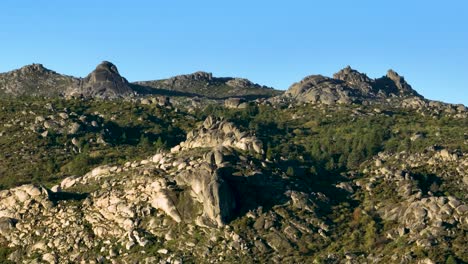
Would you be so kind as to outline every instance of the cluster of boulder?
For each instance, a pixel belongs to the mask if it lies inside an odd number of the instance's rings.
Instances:
[[[232,147],[245,151],[251,151],[260,154],[264,153],[262,142],[254,136],[249,136],[248,133],[240,131],[233,123],[217,119],[211,116],[208,116],[199,128],[188,133],[186,141],[175,147],[170,151],[173,152],[200,147],[211,148],[219,146]]]
[[[142,104],[143,105],[157,105],[161,107],[171,107],[172,105],[170,98],[166,96],[153,96],[149,97],[138,99],[138,102]]]
[[[263,252],[273,249],[279,252],[285,249],[292,250],[291,241],[297,241],[301,232],[312,234],[311,224],[325,226],[323,221],[291,218],[285,208],[269,212],[258,209],[247,214],[254,219],[258,232],[266,234],[262,239],[258,237],[249,242],[244,240],[227,225],[246,203],[238,198],[239,192],[250,190],[261,184],[270,184],[264,178],[261,165],[250,162],[244,155],[261,155],[263,151],[261,142],[253,136],[241,132],[231,123],[208,117],[200,128],[191,133],[185,142],[170,152],[161,152],[145,160],[128,162],[122,166],[101,166],[80,177],[70,176],[49,189],[41,186],[25,185],[0,192],[0,242],[16,249],[9,257],[14,261],[20,261],[39,256],[47,263],[60,263],[64,261],[85,262],[96,262],[134,259],[133,248],[138,247],[142,249],[157,248],[158,259],[169,259],[168,263],[180,263],[180,254],[202,246],[192,242],[195,230],[200,229],[211,234],[206,242],[224,255],[215,257],[219,261],[230,255],[247,255],[250,249]],[[306,211],[313,215],[315,206],[306,193],[290,191],[286,194],[293,208]],[[187,241],[179,240],[176,248],[165,247],[167,241],[171,241],[177,236],[187,237]],[[286,225],[283,230],[278,230],[278,221],[283,218]],[[203,256],[204,252],[194,253]]]
[[[243,78],[223,78],[213,77],[213,74],[207,72],[199,71],[191,74],[181,75],[175,76],[165,80],[162,80],[162,84],[172,89],[177,90],[189,87],[191,83],[192,84],[204,83],[206,86],[213,85],[222,85],[224,84],[233,88],[240,88],[244,89],[249,88],[260,88],[264,87],[254,83],[247,79]],[[143,84],[144,82],[139,83]]]
[[[248,104],[248,103],[245,99],[241,98],[229,98],[224,101],[224,106],[227,108],[239,109],[243,109],[247,108]]]
[[[348,66],[337,73],[331,78],[320,75],[312,75],[305,78],[299,82],[292,85],[286,92],[284,96],[295,99],[301,102],[306,102],[319,104],[345,104],[362,102],[366,100],[372,100],[393,97],[421,97],[418,93],[412,89],[410,85],[400,76],[392,70],[388,71],[386,76],[375,79],[371,79],[366,75],[355,70]]]
[[[409,154],[404,152],[393,155],[386,153],[380,153],[371,167],[365,170],[366,178],[357,180],[356,184],[372,196],[378,196],[379,203],[373,208],[386,221],[396,222],[395,228],[388,231],[387,238],[394,240],[405,236],[409,242],[421,247],[429,248],[439,243],[443,243],[448,237],[452,237],[460,230],[468,230],[468,205],[463,202],[464,197],[447,196],[439,190],[440,186],[452,184],[451,188],[457,188],[456,193],[468,193],[468,158],[462,154],[444,149],[433,148],[424,153]],[[423,167],[428,169],[423,176],[419,170]],[[388,194],[382,194],[382,190],[396,190]],[[457,175],[454,179],[452,175]]]
[[[171,86],[176,86],[187,85],[184,83],[191,81],[202,81],[208,83],[213,80],[213,76],[212,73],[205,72],[201,71],[199,71],[191,74],[181,75],[175,76],[163,81],[164,84],[173,87]]]
[[[76,151],[79,151],[80,145],[77,138],[80,133],[88,131],[99,131],[104,129],[102,124],[103,116],[98,113],[90,114],[84,114],[80,115],[67,109],[57,110],[50,104],[45,104],[46,109],[44,113],[50,113],[48,114],[38,114],[32,111],[27,112],[22,110],[22,115],[26,118],[12,120],[4,125],[9,126],[23,127],[26,130],[36,133],[44,138],[48,137],[50,133],[57,134],[65,134],[71,136],[75,136],[70,139],[69,145]],[[106,144],[101,135],[94,140],[94,143],[102,144]]]

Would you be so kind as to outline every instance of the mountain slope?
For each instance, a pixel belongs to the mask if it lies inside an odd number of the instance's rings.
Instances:
[[[136,84],[146,88],[149,93],[154,89],[167,90],[190,96],[198,96],[211,98],[224,99],[232,97],[260,98],[265,97],[269,97],[281,94],[283,92],[268,87],[253,83],[246,79],[225,77],[227,78],[221,78],[213,77],[211,73],[203,72],[197,72],[190,74],[176,76],[168,79],[151,81],[136,82]]]
[[[139,98],[108,100],[91,100],[33,97],[0,99],[0,186],[0,263],[3,255],[14,262],[147,262],[280,263],[341,262],[364,263],[443,263],[448,259],[466,263],[467,201],[468,182],[467,137],[468,113],[465,107],[444,104],[428,103],[415,109],[376,101],[371,105],[284,104],[261,100],[244,109],[225,108],[219,101],[200,98],[197,106],[191,98],[175,97],[163,104],[151,104]]]

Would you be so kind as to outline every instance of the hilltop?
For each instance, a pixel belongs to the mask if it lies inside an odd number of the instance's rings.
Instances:
[[[292,85],[285,94],[300,101],[316,103],[329,104],[339,103],[346,104],[346,103],[371,101],[380,99],[400,97],[416,97],[423,98],[405,81],[406,80],[393,70],[389,70],[385,76],[375,79],[371,79],[365,74],[359,72],[348,66],[333,75],[333,78],[326,77],[321,75],[314,75],[308,76],[299,82]]]
[[[136,82],[136,84],[152,89],[157,89],[174,91],[187,96],[200,96],[215,99],[225,99],[233,97],[244,97],[252,99],[261,98],[266,98],[281,94],[282,92],[269,87],[253,83],[247,79],[227,77],[223,78],[213,77],[212,73],[202,72],[196,72],[191,74],[175,76],[168,79],[152,81]]]

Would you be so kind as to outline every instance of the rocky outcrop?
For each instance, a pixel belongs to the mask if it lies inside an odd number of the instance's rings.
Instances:
[[[386,153],[380,153],[372,169],[368,173],[369,177],[363,180],[358,180],[357,184],[372,196],[378,195],[379,205],[374,208],[385,221],[392,221],[398,223],[393,230],[388,230],[387,237],[393,239],[405,236],[410,242],[424,248],[428,248],[443,241],[457,230],[465,230],[468,225],[468,206],[459,198],[444,195],[438,191],[439,186],[445,184],[454,184],[460,193],[466,193],[468,189],[468,160],[466,156],[461,156],[446,149],[439,150],[429,150],[425,153],[409,154],[403,152],[393,156]],[[391,195],[381,196],[382,186],[395,190]],[[421,168],[426,168],[427,172],[420,174]],[[405,170],[396,169],[400,167]],[[456,178],[451,177],[456,174]]]
[[[22,68],[5,73],[0,73],[0,94],[4,94],[16,96],[24,95],[33,96],[53,96],[66,95],[68,90],[73,87],[78,87],[80,79],[69,76],[59,74],[46,68],[41,64],[32,64],[22,67]]]
[[[224,101],[224,106],[228,108],[241,109],[247,108],[248,104],[248,103],[245,99],[241,98],[229,98]]]
[[[301,102],[305,102],[325,104],[347,104],[355,102],[372,101],[394,97],[402,98],[407,97],[413,97],[422,98],[402,77],[392,70],[389,70],[386,76],[376,79],[371,79],[366,75],[355,70],[348,66],[333,75],[333,79],[319,75],[312,75],[305,78],[299,82],[292,85],[284,95],[286,97],[293,98]]]
[[[253,136],[249,136],[247,132],[242,132],[232,123],[217,119],[209,115],[199,128],[188,133],[186,141],[181,143],[179,146],[173,148],[173,152],[195,148],[211,148],[221,146],[231,147],[246,151],[251,151],[255,153],[262,154],[264,153],[262,142]]]
[[[203,206],[203,215],[196,219],[199,224],[203,225],[218,226],[223,226],[235,216],[233,212],[236,207],[236,202],[233,191],[222,172],[221,168],[224,166],[222,163],[227,150],[223,147],[218,147],[204,155],[205,162],[196,170],[183,172],[177,175],[176,180],[180,185],[189,185],[196,198]]]
[[[392,81],[397,90],[397,94],[402,95],[417,95],[417,94],[412,88],[405,80],[404,78],[394,71],[390,69],[387,73],[385,77],[383,79],[387,78]],[[379,82],[380,79],[377,79],[376,82]]]
[[[50,208],[51,206],[48,195],[47,191],[43,188],[30,185],[24,185],[19,187],[8,190],[0,191],[0,217],[6,217],[12,219],[21,219],[21,215],[25,212],[20,209],[37,208],[41,207],[46,208]],[[36,203],[32,203],[33,200]]]
[[[359,90],[360,92],[364,94],[368,94],[373,92],[373,88],[372,86],[373,80],[372,80],[365,74],[361,73],[354,69],[353,69],[349,66],[347,66],[347,67],[334,74],[333,77],[335,79],[340,80],[346,83],[350,88],[354,88]]]
[[[228,220],[232,218],[236,203],[232,189],[226,180],[222,170],[226,165],[223,161],[234,152],[230,149],[237,149],[258,154],[263,154],[263,149],[262,142],[255,137],[241,131],[232,123],[216,119],[209,115],[199,128],[188,133],[186,141],[175,147],[170,151],[173,153],[199,148],[211,148],[212,150],[206,153],[204,157],[206,166],[202,166],[197,170],[179,174],[176,178],[179,184],[191,186],[190,187],[197,198],[203,205],[204,209],[204,215],[199,222],[206,222],[203,218],[208,219],[219,226],[224,225]]]
[[[325,104],[348,104],[355,101],[356,99],[354,90],[348,88],[342,81],[318,75],[313,75],[305,78],[298,83],[293,84],[286,92],[284,96],[293,98],[301,102],[305,102]]]
[[[39,96],[63,96],[67,97],[72,96],[98,97],[103,98],[112,98],[133,95],[134,91],[126,79],[121,76],[118,71],[116,66],[110,62],[104,61],[96,67],[96,69],[83,79],[62,75],[50,70],[39,64],[28,65],[20,69],[6,73],[0,74],[0,93],[18,96],[18,95]]]
[[[0,192],[0,242],[9,246],[30,249],[25,257],[40,253],[45,258],[57,261],[80,261],[86,259],[87,251],[109,239],[114,241],[112,245],[104,246],[102,252],[108,252],[108,258],[114,258],[135,247],[145,248],[156,242],[155,235],[167,240],[173,239],[167,231],[170,225],[181,223],[203,227],[221,227],[233,219],[237,205],[232,182],[228,181],[231,175],[246,170],[255,171],[260,169],[241,161],[248,160],[237,151],[241,149],[255,153],[261,145],[258,140],[241,132],[230,123],[209,118],[205,121],[200,130],[206,130],[206,133],[188,138],[184,148],[179,151],[158,153],[148,160],[128,162],[123,166],[101,166],[80,177],[73,176],[62,180],[60,184],[49,189],[32,185],[27,185]],[[198,148],[211,146],[211,150],[199,153]],[[122,251],[113,251],[118,244]],[[200,154],[186,153],[194,150]],[[241,238],[235,238],[238,244]],[[236,165],[235,160],[243,165]]]
[[[81,95],[86,97],[90,97],[113,98],[127,96],[134,94],[133,90],[126,79],[120,75],[118,71],[116,66],[110,62],[104,61],[96,67],[96,69],[83,79],[78,90],[72,91],[72,95]]]
[[[209,117],[188,135],[186,140],[171,151],[162,151],[147,159],[132,161],[116,166],[106,165],[97,167],[83,175],[67,177],[50,189],[33,185],[25,185],[0,192],[0,244],[13,249],[9,257],[13,262],[31,262],[36,259],[53,263],[105,261],[121,263],[144,258],[151,264],[156,253],[156,259],[186,259],[218,261],[220,256],[229,258],[247,256],[253,252],[284,254],[284,250],[293,251],[301,236],[312,236],[316,231],[325,236],[326,223],[315,214],[315,195],[307,191],[295,191],[298,185],[283,183],[282,172],[270,169],[262,161],[262,143],[253,135],[243,132],[232,123]],[[68,125],[54,127],[53,123],[72,120],[71,127],[79,132],[87,127],[88,121],[65,109],[52,116],[36,116],[37,125],[41,126],[47,121],[49,129],[66,129]],[[230,225],[235,222],[256,224],[251,237],[240,236]],[[295,217],[294,210],[304,211]],[[277,208],[271,209],[272,204],[281,204]],[[75,139],[72,144],[81,145]],[[73,126],[75,121],[80,127]]]
[[[148,93],[157,92],[171,91],[173,95],[196,96],[221,99],[233,97],[249,97],[256,98],[269,97],[280,94],[281,92],[268,87],[257,84],[243,78],[215,77],[210,73],[200,71],[190,74],[175,76],[167,79],[150,81],[137,82],[134,84],[144,88]]]
[[[236,88],[244,88],[257,87],[260,85],[256,84],[255,84],[249,80],[244,78],[233,78],[226,81],[226,85]]]
[[[198,81],[204,82],[208,83],[213,80],[213,76],[212,73],[211,73],[200,71],[190,74],[175,76],[163,81],[164,84],[171,86],[181,86],[186,85],[187,82]]]

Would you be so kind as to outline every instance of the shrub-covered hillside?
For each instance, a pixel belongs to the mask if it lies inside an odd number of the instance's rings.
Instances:
[[[332,105],[297,103],[280,100],[258,100],[241,109],[226,108],[222,102],[178,97],[168,99],[153,97],[109,100],[24,98],[0,98],[0,199],[1,257],[14,261],[41,261],[66,263],[94,261],[105,263],[128,261],[166,261],[170,263],[214,262],[343,263],[467,263],[468,118],[466,110],[455,106],[434,104],[426,107],[409,107],[386,100],[367,105],[358,104]],[[67,225],[57,225],[62,219]]]

